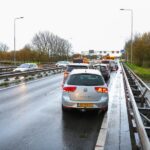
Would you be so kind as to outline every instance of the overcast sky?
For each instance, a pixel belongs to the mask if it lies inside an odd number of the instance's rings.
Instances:
[[[23,19],[16,20],[16,49],[22,48],[25,44],[30,43],[34,35],[40,31],[49,31],[57,35],[70,41],[72,44],[74,52],[86,51],[90,49],[99,50],[118,50],[123,49],[125,42],[130,39],[131,27],[131,13],[128,11],[120,11],[120,8],[133,9],[134,15],[134,34],[138,33],[149,32],[150,30],[150,0],[0,0],[0,20],[1,18],[0,27],[0,41],[8,45],[13,50],[14,24],[14,18],[23,16]]]

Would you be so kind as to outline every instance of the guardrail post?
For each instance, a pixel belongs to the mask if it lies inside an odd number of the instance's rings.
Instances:
[[[39,72],[37,76],[37,78],[41,78],[42,76],[43,75]]]
[[[144,107],[145,99],[144,97],[147,91],[147,89],[145,89],[145,90],[140,98],[141,98],[141,107]]]
[[[6,76],[4,80],[5,81],[9,81],[9,78]]]
[[[18,75],[17,77],[16,75],[15,80],[19,79]]]

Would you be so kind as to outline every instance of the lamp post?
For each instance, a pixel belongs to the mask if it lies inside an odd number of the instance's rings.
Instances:
[[[14,18],[14,63],[16,66],[16,20],[19,19],[23,19],[25,17],[16,17],[18,18]]]
[[[131,15],[131,49],[130,56],[131,54],[130,60],[132,65],[133,59],[133,10],[131,9],[121,9],[119,10],[126,11],[130,11]]]

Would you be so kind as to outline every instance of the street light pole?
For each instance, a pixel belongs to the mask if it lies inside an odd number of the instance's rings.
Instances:
[[[132,65],[133,59],[133,10],[131,9],[121,9],[119,10],[126,11],[130,11],[131,15],[131,49],[130,56],[131,54],[130,58],[130,61]]]
[[[25,17],[16,17],[18,18],[14,18],[14,65],[16,65],[16,20],[19,19],[23,19]]]

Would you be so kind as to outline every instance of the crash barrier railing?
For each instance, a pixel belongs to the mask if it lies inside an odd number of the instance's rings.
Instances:
[[[45,73],[49,72],[50,74],[50,72],[55,73],[61,72],[65,69],[61,67],[56,67],[54,68],[50,67],[52,68],[39,69],[29,70],[31,71],[27,70],[29,71],[19,72],[11,72],[3,74],[0,75],[0,79],[3,79],[5,81],[9,81],[9,78],[12,78],[19,79],[19,77],[24,76],[25,77],[29,76],[33,76],[40,73]]]
[[[0,70],[0,76],[1,74],[5,74],[5,73],[13,71],[16,67],[17,69],[17,66],[4,66],[2,67],[1,65]],[[55,67],[57,66],[53,63],[48,63],[50,64],[42,64],[38,65],[40,69],[41,68],[46,68]]]
[[[8,66],[6,67],[0,67],[0,73],[11,71],[15,68],[17,67],[15,66]]]
[[[131,69],[130,69],[125,65],[123,65],[122,70],[123,68],[123,72],[126,89],[128,100],[131,106],[130,109],[132,109],[133,115],[133,119],[134,119],[136,128],[135,132],[137,131],[139,138],[140,142],[138,146],[143,150],[150,150],[150,139],[149,141],[150,135],[150,108],[149,101],[148,97],[145,97],[146,93],[146,92],[150,92],[150,88],[136,75],[135,75]]]
[[[0,68],[1,70],[0,71],[0,75],[10,74],[14,73],[13,69],[14,71],[14,68],[18,68],[14,66],[10,66],[12,67],[4,67]],[[53,64],[49,65],[45,64],[47,65],[44,65],[38,68],[39,69],[41,69],[52,68],[50,67],[54,68],[57,66]],[[32,70],[33,70],[33,69],[32,68]],[[16,72],[17,72],[17,71],[16,70]]]

